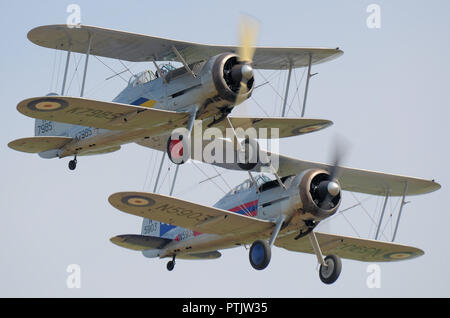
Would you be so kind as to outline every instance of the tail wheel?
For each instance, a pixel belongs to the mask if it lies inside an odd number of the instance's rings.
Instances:
[[[342,264],[340,258],[336,255],[328,255],[324,260],[324,261],[327,266],[321,265],[320,266],[319,272],[319,276],[322,282],[326,284],[331,284],[335,282],[338,278],[341,272],[342,266]]]
[[[175,261],[169,261],[167,264],[167,269],[168,271],[172,271],[174,269],[175,265]]]
[[[172,137],[169,137],[167,144],[167,151],[166,149],[169,159],[175,164],[181,164],[185,163],[185,158],[187,153],[185,152],[183,140],[183,135],[179,135],[178,139],[172,139]]]
[[[271,257],[271,249],[269,245],[266,241],[258,240],[253,243],[250,249],[249,254],[249,259],[251,264],[253,268],[257,270],[261,270],[265,269],[268,265],[270,261]]]
[[[68,166],[70,170],[75,170],[76,168],[77,162],[74,158],[74,160],[69,161],[69,165]]]

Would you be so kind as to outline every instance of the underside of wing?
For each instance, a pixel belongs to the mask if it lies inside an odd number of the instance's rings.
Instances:
[[[267,137],[276,138],[282,138],[301,135],[317,131],[331,126],[333,122],[328,120],[318,119],[292,118],[272,117],[229,117],[234,129],[240,128],[246,130],[249,128],[254,128],[258,134],[257,138],[262,139],[267,139],[260,133],[264,133],[264,128],[267,132]],[[227,119],[213,126],[214,127],[221,129],[224,136],[226,135],[226,128],[230,128]],[[272,129],[276,129],[276,135],[272,136]]]
[[[222,254],[218,251],[210,251],[208,252],[195,253],[187,254],[182,254],[178,255],[179,260],[180,259],[195,260],[202,260],[215,259],[220,258]]]
[[[145,129],[157,129],[159,132],[164,131],[168,131],[181,126],[187,121],[189,114],[185,113],[180,113],[111,102],[106,102],[82,98],[72,97],[48,97],[38,97],[27,99],[19,103],[17,107],[18,111],[27,116],[34,118],[84,126],[113,130],[123,130],[140,128]]]
[[[62,147],[74,139],[67,137],[61,137],[53,136],[41,137],[37,136],[35,137],[31,137],[18,139],[8,143],[9,147],[14,150],[28,153],[39,153],[44,152],[49,150],[58,149]]]
[[[343,190],[382,196],[387,193],[391,196],[402,196],[404,192],[407,196],[424,194],[438,190],[441,186],[433,180],[428,180],[424,179],[391,174],[359,169],[344,167],[340,167],[339,172],[338,179]],[[331,171],[332,167],[330,165],[314,162],[301,160],[286,156],[279,155],[279,172],[280,176],[295,175],[307,169],[322,169]],[[407,191],[404,190],[407,185]]]
[[[115,152],[121,149],[121,146],[115,146],[113,147],[108,147],[100,149],[89,151],[84,152],[81,154],[78,155],[83,156],[99,155],[106,154],[110,153]]]
[[[418,178],[372,171],[345,167],[340,167],[339,172],[338,179],[342,189],[346,191],[362,193],[373,195],[384,196],[388,193],[391,196],[409,196],[429,193],[438,190],[441,186],[433,180],[429,180]],[[191,158],[218,166],[226,169],[242,171],[238,164],[237,152],[234,150],[233,143],[227,140],[216,140],[212,141],[204,141],[203,147],[209,144],[210,149],[214,149],[215,153],[214,161],[207,161],[201,152],[195,152],[196,146],[193,142],[192,145]],[[326,164],[315,162],[301,160],[283,155],[276,155],[261,149],[261,152],[268,154],[273,166],[278,169],[278,173],[280,177],[292,175],[297,175],[308,169],[320,169],[331,171],[332,167]],[[154,149],[165,151],[167,143],[168,136],[163,135],[136,142],[140,145]],[[258,164],[251,170],[255,172],[269,172],[267,165]],[[234,157],[230,161],[226,154],[231,151]]]
[[[188,64],[206,60],[211,57],[224,52],[238,52],[238,47],[234,46],[208,45],[167,39],[97,27],[89,26],[84,26],[70,28],[66,25],[47,25],[32,29],[28,34],[28,39],[35,44],[48,48],[83,53],[87,52],[91,38],[92,40],[90,54],[105,57],[135,62],[152,61],[176,61],[178,58],[173,48],[179,51]],[[337,48],[309,48],[291,47],[287,48],[273,47],[256,47],[253,62],[253,67],[258,69],[288,69],[290,64],[293,68],[308,66],[311,57],[312,64],[319,64],[340,57],[344,53]]]
[[[140,192],[122,192],[113,194],[108,198],[111,205],[123,212],[177,226],[192,230],[197,232],[223,235],[232,233],[237,234],[241,233],[243,234],[259,232],[263,232],[270,229],[275,225],[271,222],[257,219],[241,215],[217,208],[205,206],[171,197],[157,194]]]
[[[417,248],[393,243],[336,235],[324,233],[316,232],[317,239],[324,255],[334,254],[343,258],[367,262],[385,262],[406,260],[418,257],[425,253]],[[298,233],[276,238],[275,245],[291,251],[314,254],[309,238],[305,237],[295,240]]]
[[[173,240],[159,237],[149,236],[130,234],[126,234],[124,235],[119,235],[111,238],[110,241],[115,244],[121,247],[133,250],[140,251],[148,250],[153,249],[161,249]]]

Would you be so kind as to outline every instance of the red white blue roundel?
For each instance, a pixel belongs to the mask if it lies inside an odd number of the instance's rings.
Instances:
[[[152,205],[155,204],[155,201],[149,197],[147,197],[139,195],[128,195],[130,196],[126,196],[121,199],[122,203],[123,203],[129,206],[138,207],[147,207]]]
[[[36,100],[35,100],[28,103],[27,106],[30,110],[36,111],[47,112],[59,110],[67,107],[68,103],[64,100],[56,98],[44,98]]]

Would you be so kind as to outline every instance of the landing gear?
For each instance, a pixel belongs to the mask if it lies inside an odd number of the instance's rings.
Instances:
[[[342,264],[340,258],[336,255],[328,255],[324,260],[324,264],[320,265],[319,274],[319,276],[322,282],[326,284],[331,284],[335,282],[338,278],[340,274],[342,268]],[[323,265],[326,264],[326,266]]]
[[[342,264],[340,258],[336,255],[329,255],[326,257],[324,259],[314,231],[310,231],[309,238],[312,246],[317,258],[320,265],[319,276],[322,282],[326,284],[331,284],[335,282],[338,278],[341,272]]]
[[[270,262],[271,256],[271,249],[280,230],[283,224],[285,219],[285,215],[281,215],[278,219],[274,229],[272,233],[270,241],[268,242],[262,240],[258,240],[253,243],[250,249],[249,254],[249,259],[251,264],[254,269],[258,270],[262,270],[266,268]]]
[[[174,269],[175,265],[175,256],[173,256],[173,259],[167,263],[167,269],[168,271],[172,271]]]
[[[271,257],[271,249],[269,245],[266,241],[258,240],[252,244],[252,245],[249,252],[249,259],[251,264],[253,268],[257,270],[261,270],[265,269],[268,265],[270,261]]]
[[[77,160],[75,155],[75,158],[73,160],[69,161],[69,162],[68,166],[70,170],[75,170],[77,165]]]

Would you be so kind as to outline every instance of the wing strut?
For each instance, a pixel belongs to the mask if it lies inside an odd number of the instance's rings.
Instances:
[[[176,48],[175,46],[172,46],[172,50],[176,55],[180,61],[184,66],[188,73],[190,73],[195,79],[196,77],[196,75],[191,69],[185,60],[180,53]]]
[[[87,48],[85,63],[83,77],[82,85],[80,95],[81,98],[82,96],[83,98],[86,79],[87,70],[90,53],[91,49],[92,41],[92,37],[89,33],[89,39],[88,50]]]
[[[384,202],[380,218],[378,222],[377,228],[375,236],[375,240],[377,240],[379,235],[379,233],[383,219],[387,203],[387,202],[389,198],[389,190],[387,190],[386,193]]]
[[[309,55],[309,60],[307,78],[305,89],[303,105],[301,116],[302,117],[304,117],[304,113],[305,113],[307,97],[308,93],[309,85],[309,81],[311,77],[317,74],[318,73],[311,74],[312,56],[311,52]]]
[[[157,176],[154,187],[153,192],[156,193],[157,193],[157,188],[159,181],[163,165],[166,153],[165,154],[164,150],[161,158],[161,161]]]
[[[409,201],[405,201],[406,193],[407,193],[408,185],[407,181],[406,181],[403,195],[399,210],[397,219],[394,232],[392,238],[392,242],[394,242],[398,228],[403,207],[405,205],[409,203]]]
[[[306,104],[309,88],[309,82],[311,77],[318,74],[318,73],[311,74],[312,58],[312,53],[309,53],[309,58],[306,82],[302,110],[301,117],[304,117],[305,112],[306,108]],[[285,93],[283,104],[282,115],[280,116],[285,117],[286,107],[288,99],[288,95],[289,91],[291,77],[293,65],[292,66],[292,61],[289,61],[289,65],[288,74]]]
[[[292,61],[289,61],[289,66],[287,82],[286,87],[285,95],[283,105],[282,113],[282,117],[285,117],[286,104],[287,104],[289,89],[290,85],[290,81],[292,72]]]
[[[65,69],[64,74],[62,87],[61,92],[61,96],[64,96],[64,94],[66,83],[68,72],[70,58],[72,45],[70,43],[69,48],[67,54]]]

